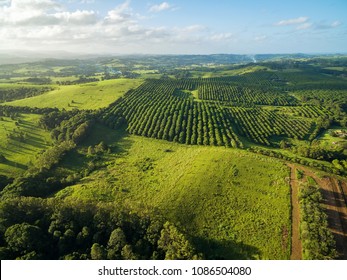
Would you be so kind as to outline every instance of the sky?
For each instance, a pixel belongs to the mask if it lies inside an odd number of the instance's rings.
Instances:
[[[211,54],[222,53],[245,54],[272,53],[347,53],[347,0],[170,0],[164,1],[156,0],[0,0],[0,51],[34,51],[49,52],[60,51],[84,54]]]

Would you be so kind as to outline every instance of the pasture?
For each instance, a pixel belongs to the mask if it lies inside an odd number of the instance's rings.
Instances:
[[[242,150],[219,147],[205,147],[191,146],[134,136],[122,136],[104,127],[102,130],[104,135],[113,135],[114,139],[109,138],[108,143],[114,153],[104,155],[102,160],[104,167],[91,173],[77,184],[66,188],[56,194],[57,198],[68,200],[79,199],[89,201],[112,202],[129,207],[135,212],[147,209],[158,212],[168,219],[183,226],[187,231],[199,250],[203,252],[207,258],[248,259],[288,259],[290,252],[290,198],[288,177],[289,173],[288,168],[277,160],[249,153]],[[81,159],[88,161],[86,151],[87,145],[96,144],[100,139],[94,133],[92,137],[79,151],[80,165],[89,165]],[[67,158],[65,168],[73,168],[76,164],[70,165]],[[74,155],[75,160],[79,157]]]
[[[8,117],[1,117],[0,124],[0,153],[6,158],[0,164],[0,174],[11,176],[21,173],[26,169],[29,163],[35,159],[35,155],[42,150],[51,146],[51,138],[48,132],[38,127],[37,122],[41,115],[31,114],[21,114],[20,116],[15,118],[14,120]]]
[[[25,106],[42,108],[47,107],[69,110],[78,109],[89,109],[93,110],[108,106],[122,96],[129,90],[138,87],[142,82],[142,80],[134,79],[117,79],[115,80],[109,80],[83,84],[73,85],[63,85],[58,87],[54,90],[42,95],[6,103],[6,105],[17,106]]]

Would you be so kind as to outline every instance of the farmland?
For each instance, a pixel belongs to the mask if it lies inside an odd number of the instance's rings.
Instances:
[[[6,103],[6,105],[17,106],[24,106],[45,108],[46,107],[55,107],[61,109],[71,110],[76,109],[82,110],[91,109],[95,110],[107,106],[116,100],[129,90],[136,87],[141,84],[141,80],[116,79],[118,80],[112,80],[88,83],[77,85],[64,85],[42,95]]]
[[[85,60],[48,61],[4,66],[0,72],[1,115],[0,126],[0,181],[2,201],[0,205],[0,251],[2,258],[39,259],[249,259],[316,259],[345,258],[345,232],[343,218],[338,232],[331,224],[337,220],[325,200],[330,199],[342,217],[346,207],[344,203],[347,169],[347,144],[346,139],[347,117],[347,81],[342,68],[335,71],[334,65],[342,65],[336,58],[280,58],[248,63],[245,57],[224,56],[120,57]],[[48,253],[41,248],[14,246],[14,234],[18,230],[39,232],[52,250]],[[327,239],[324,248],[314,247],[319,237]],[[174,244],[182,244],[182,251],[171,248]],[[172,241],[170,246],[164,242],[169,234]],[[29,235],[35,245],[37,235]],[[20,215],[27,209],[31,215]],[[17,216],[9,215],[14,211],[19,211]]]
[[[7,158],[0,163],[0,170],[1,174],[12,176],[25,170],[30,162],[34,160],[37,153],[51,145],[51,140],[48,132],[39,127],[38,126],[37,122],[40,117],[39,115],[31,114],[22,114],[12,119],[9,117],[2,117],[0,123],[0,145],[1,155]]]

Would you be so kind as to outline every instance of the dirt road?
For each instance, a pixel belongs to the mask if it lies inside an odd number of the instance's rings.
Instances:
[[[304,171],[305,175],[313,178],[319,186],[321,190],[323,197],[323,206],[328,217],[329,228],[333,234],[336,242],[337,250],[341,259],[347,259],[347,207],[346,203],[347,199],[345,190],[346,186],[346,182],[339,182],[336,178],[330,177],[325,177],[321,178],[308,168],[300,166],[300,169]],[[293,173],[295,168],[291,167]]]

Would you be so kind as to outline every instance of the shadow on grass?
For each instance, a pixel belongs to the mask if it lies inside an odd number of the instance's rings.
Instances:
[[[237,242],[230,240],[221,240],[223,241],[211,240],[206,238],[198,237],[194,237],[192,241],[193,241],[194,246],[198,251],[203,253],[205,259],[212,260],[247,260],[258,259],[261,257],[261,253],[259,249],[255,247],[241,243],[242,242]]]
[[[98,145],[101,142],[103,142],[111,148],[111,152],[116,154],[124,152],[128,150],[132,146],[132,141],[127,138],[128,134],[125,130],[125,128],[116,129],[112,129],[105,126],[101,124],[96,124],[93,129],[92,132],[87,139],[83,142],[81,146],[85,147]]]
[[[94,161],[95,165],[98,162],[93,160],[93,158],[88,158],[86,152],[89,146],[97,146],[100,142],[104,142],[110,149],[110,154],[106,153],[100,157],[98,161],[100,162],[108,158],[112,159],[112,156],[123,153],[127,152],[130,148],[133,142],[127,138],[128,134],[124,129],[111,129],[105,126],[100,124],[96,124],[93,129],[89,136],[81,143],[77,149],[74,149],[66,154],[60,163],[59,166],[63,167],[75,172],[81,171],[82,169],[87,167],[88,163]],[[84,151],[78,148],[83,148],[85,151]]]
[[[19,163],[6,159],[3,163],[2,161],[3,164],[13,167],[18,168],[24,170],[28,169],[27,168],[27,166],[23,164]]]

